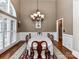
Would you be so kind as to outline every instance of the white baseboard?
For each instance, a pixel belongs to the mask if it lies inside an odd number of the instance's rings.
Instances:
[[[79,59],[79,52],[78,52],[74,50],[72,50],[72,54]]]

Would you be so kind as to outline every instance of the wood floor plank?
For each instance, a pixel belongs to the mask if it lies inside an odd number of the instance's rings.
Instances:
[[[54,41],[54,45],[67,57],[67,59],[77,59],[73,54],[72,56],[72,52],[68,49],[66,47],[62,46],[62,48],[58,47],[57,45],[57,41]]]
[[[26,42],[23,41],[18,42],[16,45],[15,45],[0,55],[0,59],[9,59],[20,47]]]

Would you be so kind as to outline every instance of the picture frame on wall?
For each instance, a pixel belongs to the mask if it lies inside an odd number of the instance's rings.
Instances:
[[[41,29],[42,25],[41,27],[41,21],[36,21],[35,28],[37,29]]]

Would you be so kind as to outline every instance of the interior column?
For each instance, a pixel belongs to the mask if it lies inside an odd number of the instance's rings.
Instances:
[[[73,49],[78,52],[79,52],[79,0],[73,0]]]

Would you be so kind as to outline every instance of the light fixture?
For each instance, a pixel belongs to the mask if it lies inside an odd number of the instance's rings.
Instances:
[[[37,8],[36,12],[30,15],[30,16],[33,21],[43,21],[44,19],[44,15],[42,14],[41,13],[38,8],[38,0],[37,1]]]
[[[19,19],[18,24],[18,28],[20,28],[21,21]]]

